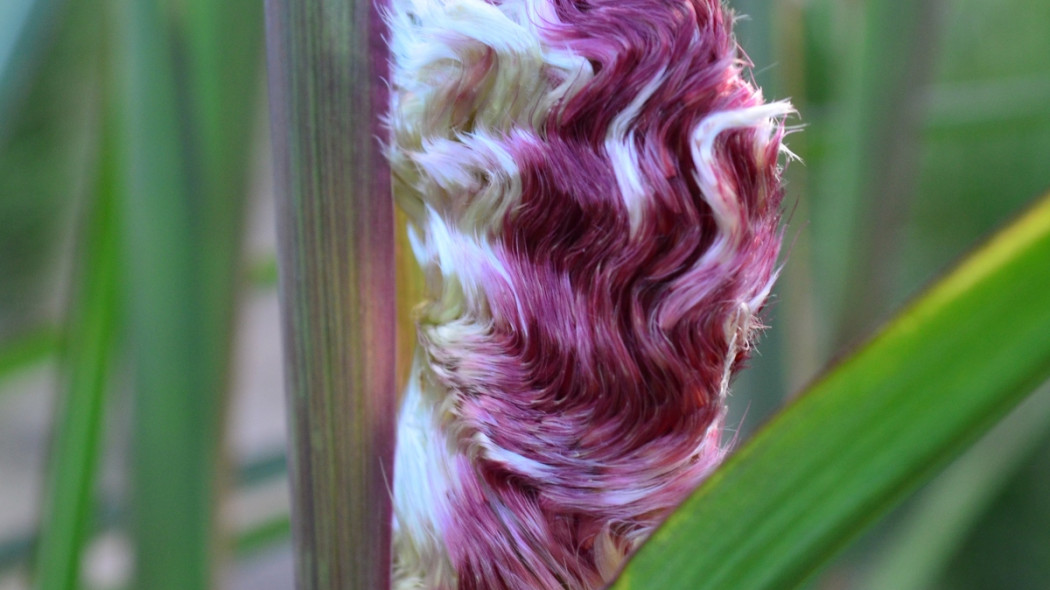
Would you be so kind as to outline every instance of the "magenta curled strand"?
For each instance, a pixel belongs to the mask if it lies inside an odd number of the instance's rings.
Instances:
[[[746,66],[731,34],[731,17],[717,0],[395,0],[390,17],[394,62],[390,151],[398,201],[409,214],[414,252],[427,276],[427,299],[418,309],[419,347],[399,420],[395,475],[395,577],[397,588],[460,589],[600,588],[610,581],[626,558],[725,456],[722,428],[730,376],[746,357],[775,275],[779,249],[783,118],[792,111],[786,102],[768,103],[745,77]]]

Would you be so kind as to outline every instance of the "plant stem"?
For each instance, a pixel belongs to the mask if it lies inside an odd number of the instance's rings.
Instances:
[[[393,213],[389,170],[381,150],[381,115],[387,105],[387,60],[383,26],[376,4],[354,0],[266,0],[271,116],[278,208],[278,249],[290,428],[293,532],[299,590],[349,588],[387,588],[390,574],[390,484],[394,436],[395,366],[395,279]]]

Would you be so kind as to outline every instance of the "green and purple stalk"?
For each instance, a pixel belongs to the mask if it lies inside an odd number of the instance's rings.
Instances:
[[[280,288],[287,373],[286,377],[290,435],[290,473],[293,491],[292,517],[299,589],[384,588],[389,587],[391,501],[388,482],[392,474],[395,404],[395,275],[393,251],[393,217],[389,171],[380,140],[385,132],[379,117],[386,109],[388,57],[377,7],[368,1],[318,0],[266,0],[271,116],[278,208]]]

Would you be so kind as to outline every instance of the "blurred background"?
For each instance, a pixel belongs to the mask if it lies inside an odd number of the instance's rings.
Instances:
[[[258,0],[3,0],[0,4],[0,590],[40,587],[99,589],[191,587],[196,575],[221,588],[292,588],[272,194],[267,133],[261,4]],[[751,368],[735,380],[731,419],[741,442],[826,366],[855,346],[967,251],[1050,188],[1050,4],[1044,0],[917,0],[905,3],[888,0],[734,0],[738,38],[755,66],[754,76],[769,98],[791,98],[801,114],[787,143],[804,161],[788,167],[784,267]],[[808,583],[817,589],[1044,588],[1050,576],[1050,391],[1046,387]],[[168,556],[195,555],[200,568],[159,586]]]

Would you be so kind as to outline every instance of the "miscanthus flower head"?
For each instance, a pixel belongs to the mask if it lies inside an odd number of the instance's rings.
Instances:
[[[773,280],[780,241],[780,166],[787,103],[764,103],[731,36],[731,15],[715,0],[394,0],[389,15],[393,63],[390,158],[399,202],[411,218],[410,234],[415,255],[427,275],[427,301],[418,308],[418,350],[400,415],[394,479],[395,577],[397,588],[462,589],[600,588],[612,578],[626,558],[723,458],[722,424],[730,375],[745,357]]]

